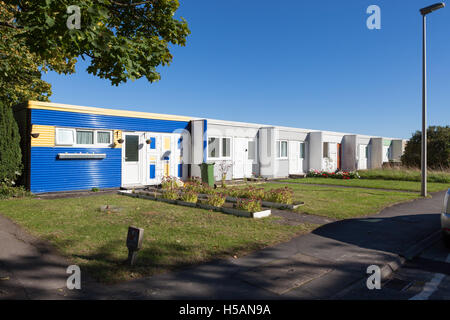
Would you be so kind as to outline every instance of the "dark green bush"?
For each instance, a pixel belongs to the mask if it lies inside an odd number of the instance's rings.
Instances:
[[[22,157],[20,145],[20,136],[18,126],[13,115],[12,108],[0,101],[0,181],[9,184],[11,187],[21,173],[22,167]]]
[[[21,186],[19,187],[12,186],[8,183],[4,182],[0,182],[0,199],[4,199],[16,197],[17,198],[31,196],[31,193]]]
[[[450,126],[430,126],[427,130],[427,164],[430,169],[441,170],[450,168]],[[404,154],[401,159],[403,166],[420,168],[421,164],[421,137],[422,135],[420,131],[416,131],[406,145]]]

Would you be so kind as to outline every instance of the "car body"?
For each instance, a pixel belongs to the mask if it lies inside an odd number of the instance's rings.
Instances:
[[[448,189],[444,199],[443,209],[441,215],[441,226],[443,239],[446,244],[450,247],[450,189]]]

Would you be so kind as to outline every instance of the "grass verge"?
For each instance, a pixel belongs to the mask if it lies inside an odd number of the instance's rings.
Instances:
[[[313,184],[334,185],[354,187],[359,187],[379,189],[402,190],[406,191],[419,192],[421,189],[421,183],[413,181],[386,180],[358,179],[351,179],[347,180],[326,178],[301,178],[297,179],[286,179],[281,181],[289,182],[293,182],[303,184]],[[450,188],[450,182],[448,183],[427,183],[429,193],[443,190]]]
[[[108,283],[156,274],[184,266],[200,263],[213,259],[240,255],[288,240],[294,236],[314,229],[313,225],[302,225],[292,226],[273,223],[278,217],[271,217],[258,220],[238,217],[199,209],[183,207],[164,203],[115,195],[101,195],[89,197],[46,200],[29,198],[4,200],[0,202],[0,213],[21,225],[32,234],[49,241],[75,264],[98,280]],[[123,264],[128,254],[125,244],[127,229],[131,224],[145,229],[144,236],[143,249],[139,252],[137,265],[130,267]],[[121,208],[120,212],[108,214],[99,210],[100,206],[107,204]]]
[[[357,170],[362,179],[374,179],[393,180],[410,181],[414,181],[421,182],[421,171],[418,169],[392,168],[387,168],[383,169]],[[428,170],[428,175],[427,182],[445,183],[450,183],[450,171],[436,171]]]
[[[302,184],[285,184],[294,191],[294,199],[297,201],[303,201],[306,203],[297,209],[296,212],[324,216],[336,219],[342,219],[368,215],[377,213],[382,209],[396,203],[412,200],[420,197],[420,195],[415,193],[363,189],[359,188],[341,188],[325,186],[317,186]],[[280,188],[281,184],[277,183],[266,183],[263,188]]]

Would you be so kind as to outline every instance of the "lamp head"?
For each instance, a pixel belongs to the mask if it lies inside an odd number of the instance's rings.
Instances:
[[[445,7],[445,3],[441,2],[439,3],[437,3],[424,8],[420,9],[420,13],[423,15],[425,15],[437,10]]]

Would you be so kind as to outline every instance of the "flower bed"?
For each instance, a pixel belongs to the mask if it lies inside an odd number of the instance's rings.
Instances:
[[[263,207],[272,207],[282,209],[295,209],[304,202],[294,202],[293,197],[293,189],[286,187],[277,189],[267,190],[261,187],[249,186],[245,188],[240,187],[222,188],[220,192],[199,180],[194,178],[184,183],[180,186],[181,183],[174,179],[170,178],[166,178],[161,185],[161,189],[149,188],[151,190],[164,193],[163,197],[167,199],[178,199],[181,195],[183,198],[185,193],[194,194],[203,199],[209,199],[208,201],[216,202],[217,203],[209,203],[216,206],[223,206],[218,204],[225,201],[236,203],[240,199],[249,199],[261,201]]]
[[[243,217],[254,218],[263,218],[271,215],[271,210],[252,211],[254,207],[250,207],[245,210],[237,208],[224,207],[226,196],[218,193],[211,195],[206,195],[194,203],[185,200],[189,200],[193,201],[193,197],[189,199],[183,196],[184,194],[179,195],[177,199],[171,199],[166,196],[167,192],[154,191],[152,192],[134,192],[127,190],[120,190],[119,194],[132,197],[164,202],[179,205],[191,207],[196,207],[208,210],[212,210]]]
[[[343,171],[331,172],[321,171],[313,169],[311,169],[307,174],[306,176],[309,177],[331,178],[336,179],[359,179],[360,177],[357,171]]]

